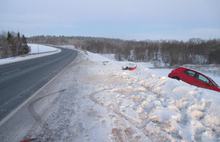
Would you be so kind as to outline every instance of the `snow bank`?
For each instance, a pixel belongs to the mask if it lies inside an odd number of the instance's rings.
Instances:
[[[58,49],[59,51],[59,49],[49,46],[42,45],[36,44],[28,44],[28,45],[31,49],[30,48],[30,53],[28,54],[37,54],[51,52],[56,52]]]
[[[113,61],[116,61],[115,54],[100,54],[103,56]]]
[[[7,58],[0,59],[0,65],[11,63],[27,60],[40,57],[46,56],[54,54],[61,52],[61,50],[57,48],[47,46],[43,45],[33,44],[28,44],[28,45],[31,49],[30,53],[26,55],[19,56]]]
[[[106,83],[102,88],[109,88],[93,95],[92,96],[92,100],[102,106],[111,110],[129,123],[130,127],[135,131],[144,134],[139,136],[144,138],[143,142],[149,139],[152,141],[220,141],[220,112],[218,108],[220,107],[220,94],[217,92],[192,86],[180,81],[177,81],[166,77],[170,70],[171,69],[152,69],[146,68],[147,64],[141,63],[137,63],[138,67],[136,71],[123,71],[119,68],[128,62],[123,62],[109,61],[109,59],[93,53],[88,53],[88,59],[97,63],[91,67],[90,66],[89,72],[93,72],[97,76],[108,76],[106,77],[100,77],[111,83]],[[108,61],[106,64],[101,64],[106,61]],[[126,138],[123,138],[126,142]],[[110,74],[111,78],[108,77]]]

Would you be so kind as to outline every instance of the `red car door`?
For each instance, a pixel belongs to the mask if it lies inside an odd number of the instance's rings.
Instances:
[[[196,75],[196,79],[199,81],[197,83],[199,87],[206,88],[210,89],[211,88],[209,79],[203,75],[199,73],[197,73]]]
[[[183,74],[182,75],[181,79],[186,82],[192,85],[194,85],[198,86],[198,82],[197,84],[198,81],[195,76],[196,76],[196,72],[191,70],[185,70]]]

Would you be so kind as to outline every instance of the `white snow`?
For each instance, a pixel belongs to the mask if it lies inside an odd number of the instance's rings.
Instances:
[[[122,66],[128,64],[128,62],[120,62],[111,60],[100,55],[84,51],[78,51],[80,52],[76,58],[53,83],[40,92],[39,95],[45,96],[44,99],[36,99],[31,102],[35,113],[32,117],[37,120],[32,124],[27,132],[22,132],[23,137],[35,138],[39,141],[49,141],[58,142],[63,141],[70,142],[74,141],[79,142],[83,141],[98,142],[153,142],[160,142],[169,141],[173,142],[204,141],[216,142],[220,141],[220,93],[213,91],[192,86],[180,81],[173,80],[167,77],[168,69],[152,69],[147,66],[152,64],[144,63],[137,63],[137,69],[133,71],[121,70]],[[56,90],[64,90],[57,93],[47,98],[48,94],[52,94]],[[50,107],[44,107],[46,103]],[[36,121],[40,118],[40,122]]]
[[[0,65],[12,63],[22,61],[31,59],[41,57],[50,55],[55,54],[61,52],[61,50],[60,49],[48,46],[36,44],[28,44],[28,45],[31,49],[30,53],[26,55],[19,56],[7,58],[0,59]]]
[[[37,54],[49,52],[54,52],[58,50],[58,49],[53,47],[44,45],[36,44],[29,44],[27,45],[31,48],[30,53],[31,54]]]
[[[116,61],[115,54],[100,54],[103,56],[113,61]]]

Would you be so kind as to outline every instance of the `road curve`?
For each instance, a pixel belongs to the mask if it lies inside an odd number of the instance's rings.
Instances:
[[[1,120],[14,109],[17,107],[28,98],[41,87],[45,84],[51,79],[68,64],[77,56],[77,52],[73,50],[67,49],[61,49],[63,50],[59,53],[55,54],[34,59],[18,62],[4,65],[0,65],[0,120]]]

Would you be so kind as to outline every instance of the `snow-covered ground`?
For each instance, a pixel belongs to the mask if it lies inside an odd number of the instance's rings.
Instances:
[[[48,46],[36,44],[28,44],[28,45],[30,48],[31,49],[29,54],[20,56],[13,57],[0,59],[0,65],[11,63],[27,60],[31,59],[45,56],[50,55],[61,52],[61,50],[60,49]]]
[[[63,141],[68,142],[145,142],[189,142],[193,141],[216,142],[220,141],[220,93],[192,86],[180,81],[167,78],[167,72],[161,69],[156,71],[147,67],[151,64],[141,63],[137,63],[137,69],[133,71],[122,70],[121,67],[128,63],[110,60],[100,55],[84,51],[80,51],[77,57],[53,82],[49,84],[40,92],[38,97],[32,100],[27,107],[29,112],[30,118],[26,120],[22,119],[26,126],[20,127],[19,132],[16,131],[16,136],[12,135],[12,130],[4,137],[0,137],[5,141],[14,138],[21,139],[22,137],[27,138],[33,138],[37,141],[44,142],[59,142]],[[32,125],[25,124],[30,119],[35,119]],[[21,116],[27,116],[23,112]],[[16,119],[15,123],[19,120]]]
[[[31,49],[30,54],[36,54],[50,52],[54,52],[58,50],[58,49],[53,47],[44,45],[36,44],[28,44],[28,45]]]

